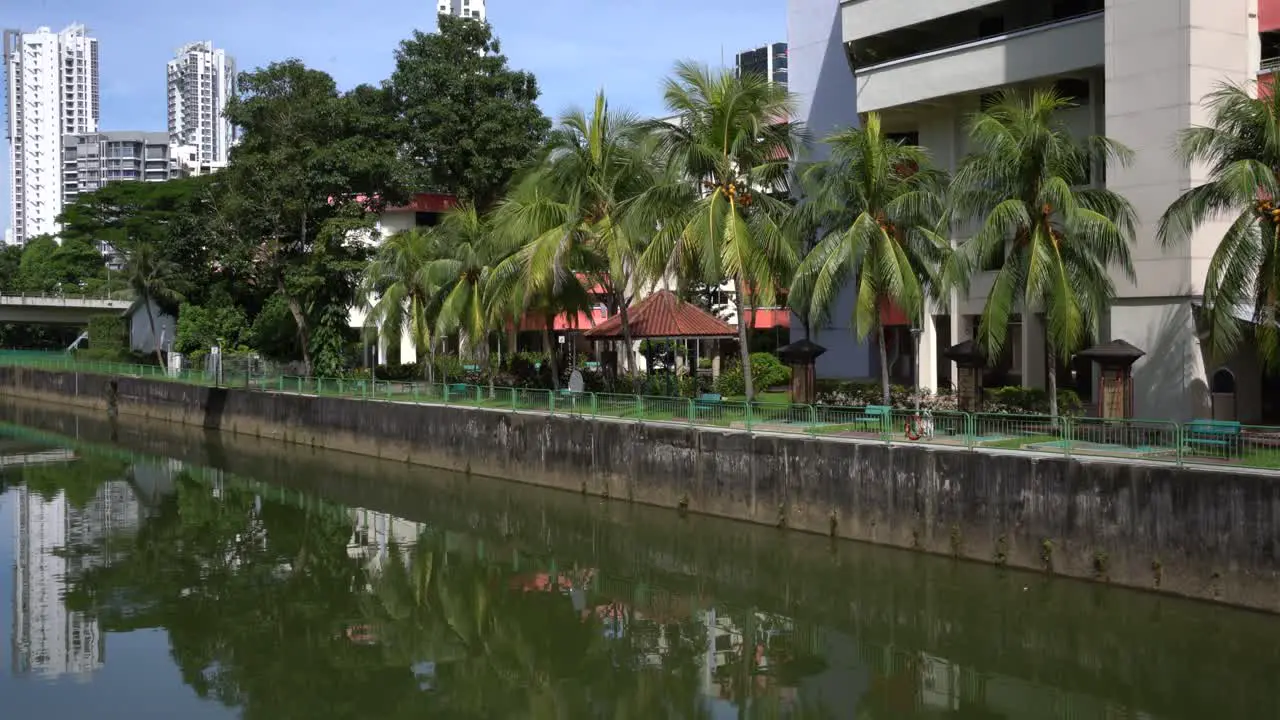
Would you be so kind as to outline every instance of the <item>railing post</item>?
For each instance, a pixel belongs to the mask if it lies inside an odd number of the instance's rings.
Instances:
[[[635,395],[636,411],[636,419],[638,423],[643,419],[644,409],[643,399],[641,395]]]
[[[687,415],[690,425],[692,426],[696,424],[695,420],[696,412],[695,401],[690,397],[687,401]]]
[[[1184,466],[1184,429],[1182,423],[1175,423],[1175,441],[1176,445],[1175,456],[1176,466],[1180,468]]]
[[[1066,458],[1070,460],[1071,454],[1071,450],[1074,439],[1073,422],[1070,416],[1061,416],[1063,424],[1064,442],[1064,453]]]
[[[450,388],[449,384],[446,379],[442,386],[443,392],[443,402],[447,407],[450,403]]]
[[[754,424],[753,411],[753,404],[749,401],[747,401],[745,410],[746,426],[748,432],[751,432]]]
[[[590,393],[590,401],[591,415],[593,419],[598,417],[597,393]]]

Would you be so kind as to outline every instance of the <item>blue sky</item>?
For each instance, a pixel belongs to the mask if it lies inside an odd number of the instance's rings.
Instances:
[[[187,42],[209,40],[233,54],[242,70],[293,56],[334,76],[341,88],[382,80],[392,71],[394,46],[414,29],[434,29],[436,0],[384,0],[380,2],[320,0],[235,0],[190,4],[145,0],[1,0],[0,26],[30,30],[45,24],[56,30],[74,22],[84,23],[98,39],[101,67],[101,130],[165,130],[165,64],[177,47]],[[661,113],[660,81],[677,59],[696,59],[716,66],[723,56],[730,65],[734,51],[786,39],[786,0],[736,0],[730,3],[708,3],[685,0],[488,0],[488,16],[513,67],[534,71],[541,85],[543,110],[553,116],[571,104],[588,105],[596,88],[604,87],[612,104],[647,114]],[[0,233],[9,224],[7,144],[0,161]]]

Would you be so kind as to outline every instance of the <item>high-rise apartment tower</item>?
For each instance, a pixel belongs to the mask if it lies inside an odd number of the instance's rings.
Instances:
[[[486,21],[486,13],[485,0],[437,0],[439,13],[459,17],[473,18],[482,21]]]
[[[230,148],[235,139],[235,129],[223,115],[227,102],[236,93],[236,71],[234,59],[221,49],[216,49],[210,41],[187,44],[178,49],[173,60],[167,63],[168,107],[168,128],[170,145],[194,147],[200,165],[216,168],[226,165]]]
[[[72,25],[59,32],[41,26],[32,32],[5,29],[0,47],[6,68],[6,138],[8,142],[10,182],[9,204],[13,229],[13,241],[21,245],[39,235],[58,232],[56,219],[62,209],[62,139],[64,135],[97,132],[99,119],[99,69],[97,40],[89,37],[84,25]]]

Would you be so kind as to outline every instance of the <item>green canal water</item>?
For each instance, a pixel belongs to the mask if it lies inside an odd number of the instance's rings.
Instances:
[[[0,405],[0,664],[0,719],[181,718],[325,719],[330,718],[850,718],[1211,719],[1280,717],[1280,618],[1189,601],[697,517],[498,481],[164,426],[119,424]]]

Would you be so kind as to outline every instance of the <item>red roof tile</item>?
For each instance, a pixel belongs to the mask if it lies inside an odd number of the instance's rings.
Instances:
[[[685,338],[736,337],[736,329],[694,305],[680,300],[669,290],[659,290],[629,309],[628,316],[632,338]],[[621,314],[617,314],[584,334],[589,339],[617,339],[622,337],[622,325]]]

